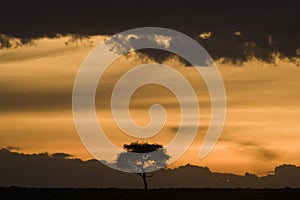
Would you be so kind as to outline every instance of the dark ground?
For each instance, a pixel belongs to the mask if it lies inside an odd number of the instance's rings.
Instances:
[[[283,199],[287,200],[294,199],[299,199],[300,195],[300,189],[293,189],[289,188],[285,189],[150,189],[147,191],[136,189],[71,189],[65,188],[61,189],[49,188],[30,188],[8,187],[0,187],[0,200],[9,199],[24,199],[28,200],[35,199],[56,199],[54,200],[63,199],[97,199],[101,200],[108,199],[143,199],[141,200],[150,199],[175,199],[173,200],[188,199],[206,200],[215,199],[231,199],[229,200],[238,199],[244,200],[251,199],[261,199],[265,200],[270,199]]]

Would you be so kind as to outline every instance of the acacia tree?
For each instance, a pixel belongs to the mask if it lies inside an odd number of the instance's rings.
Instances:
[[[149,175],[149,173],[164,167],[167,165],[167,161],[170,157],[166,152],[162,145],[154,143],[154,144],[145,143],[133,142],[134,143],[122,145],[125,151],[119,154],[117,160],[117,167],[128,172],[131,172],[136,174],[142,178],[144,185],[144,189],[147,190],[148,186],[147,179],[153,176],[153,173]]]

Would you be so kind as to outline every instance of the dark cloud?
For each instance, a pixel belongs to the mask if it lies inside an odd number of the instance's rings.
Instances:
[[[61,92],[52,91],[50,88],[49,90],[39,91],[30,91],[10,90],[12,91],[6,90],[2,90],[0,94],[3,98],[0,98],[0,112],[8,112],[24,110],[25,111],[52,111],[64,109],[72,109],[72,96],[71,92],[59,91]]]
[[[228,61],[238,64],[253,57],[269,62],[274,62],[274,54],[288,58],[295,62],[299,62],[299,58],[300,30],[299,22],[300,14],[297,1],[264,1],[258,3],[254,1],[235,1],[231,0],[222,2],[214,0],[210,1],[199,1],[179,3],[172,1],[151,1],[145,5],[137,1],[116,2],[112,1],[88,1],[64,2],[53,0],[46,0],[41,2],[23,1],[25,2],[7,1],[1,5],[0,17],[2,21],[0,29],[0,33],[19,38],[23,41],[29,41],[33,38],[45,37],[55,37],[59,34],[67,34],[71,33],[79,35],[112,34],[132,28],[150,26],[170,28],[180,31],[199,41],[211,55],[214,59],[223,58]],[[1,46],[6,47],[11,46],[5,38],[0,38]],[[198,36],[204,32],[211,32],[211,37],[203,39]],[[160,53],[153,57],[159,61],[168,56]],[[144,51],[145,55],[154,55]]]
[[[12,46],[10,42],[10,38],[8,36],[4,35],[0,35],[0,48],[10,48]]]
[[[69,36],[68,34],[69,38],[66,42],[65,40],[65,45],[67,46],[75,44],[77,45],[79,44],[81,45],[92,46],[94,42],[94,41],[89,39],[91,38],[87,35],[71,34]],[[59,37],[62,35],[57,35],[57,37]]]
[[[190,130],[194,130],[195,127],[192,125],[187,125],[183,126],[179,127],[181,126],[173,126],[169,128],[170,132],[170,133],[175,134],[178,132],[179,128],[180,128],[184,131],[182,132],[186,132],[188,133],[192,131]],[[201,126],[199,130],[207,130],[208,126]]]
[[[72,157],[68,154],[62,153],[51,154],[46,153],[32,154],[25,154],[11,151],[5,148],[0,150],[0,158],[1,162],[0,169],[0,186],[10,186],[59,187],[96,187],[109,188],[113,187],[122,188],[138,188],[142,187],[139,177],[134,174],[130,174],[116,171],[103,165],[99,162],[95,160],[84,161]],[[197,187],[226,188],[261,188],[296,187],[300,187],[300,167],[293,165],[283,165],[276,167],[274,174],[258,178],[256,175],[247,173],[243,176],[224,173],[216,173],[212,172],[206,167],[194,166],[189,164],[175,169],[164,169],[156,172],[154,176],[149,181],[150,187],[159,188],[193,188]]]
[[[69,158],[73,157],[73,155],[65,153],[61,153],[63,152],[59,153],[55,153],[51,155],[52,157],[59,158]]]
[[[136,54],[131,54],[129,53],[127,57],[132,57],[138,60],[142,61],[147,59],[151,59],[159,63],[163,63],[162,62],[172,58],[176,58],[187,66],[191,66],[188,60],[192,62],[193,65],[200,66],[210,66],[211,62],[211,59],[207,52],[198,46],[197,43],[191,43],[188,39],[183,37],[179,37],[175,34],[170,33],[162,31],[159,33],[149,33],[147,30],[146,33],[137,33],[132,37],[128,37],[131,33],[120,34],[112,37],[108,40],[106,40],[106,45],[110,46],[110,50],[119,54],[122,55],[135,49]],[[179,55],[185,56],[187,60],[186,60]],[[138,49],[142,47],[145,48]],[[170,52],[174,51],[174,53]]]
[[[12,146],[8,146],[4,148],[7,150],[12,151],[19,151],[20,149],[20,148]]]
[[[33,42],[33,39],[29,38],[14,38],[7,35],[3,34],[0,33],[0,49],[9,48],[16,48],[22,46],[31,45],[35,44]]]
[[[275,152],[267,148],[263,145],[256,142],[248,141],[244,142],[239,143],[235,150],[240,152],[246,155],[250,155],[256,157],[256,158],[264,161],[269,160],[275,159],[279,157],[279,155]]]

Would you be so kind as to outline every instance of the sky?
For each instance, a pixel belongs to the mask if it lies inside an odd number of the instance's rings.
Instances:
[[[298,100],[300,96],[299,61],[300,52],[299,23],[300,13],[296,1],[265,1],[258,4],[254,1],[244,2],[231,0],[222,2],[217,1],[187,2],[180,4],[169,1],[162,2],[153,0],[145,7],[137,1],[113,2],[78,1],[74,2],[50,0],[39,2],[26,1],[22,2],[10,1],[1,4],[0,18],[4,20],[0,28],[0,147],[26,153],[50,152],[48,153],[63,152],[85,160],[93,158],[81,141],[74,124],[72,112],[72,93],[74,80],[81,64],[93,48],[109,36],[132,28],[152,26],[174,29],[188,35],[204,47],[214,60],[224,82],[227,98],[227,110],[225,123],[221,136],[212,152],[205,158],[199,159],[198,154],[211,118],[209,94],[203,80],[192,67],[187,67],[188,63],[181,58],[175,58],[163,51],[142,51],[121,57],[111,64],[99,82],[95,99],[98,121],[114,144],[120,147],[124,144],[136,140],[121,132],[114,121],[110,108],[110,98],[115,83],[125,72],[140,64],[141,60],[147,62],[156,62],[169,66],[183,74],[189,81],[196,93],[201,114],[196,138],[187,152],[169,167],[175,167],[189,163],[201,166],[208,166],[211,171],[241,174],[248,172],[263,175],[273,171],[274,167],[285,163],[299,165],[300,161],[298,155],[300,146],[299,121],[300,104]],[[150,138],[149,142],[157,142],[166,145],[175,136],[180,118],[179,104],[172,91],[154,84],[141,87],[133,95],[130,102],[130,113],[137,124],[142,125],[149,123],[148,110],[154,103],[160,103],[165,106],[168,117],[164,128],[155,136]],[[187,131],[193,124],[184,124]]]
[[[298,155],[300,138],[299,132],[298,115],[300,111],[299,99],[300,95],[299,67],[294,63],[286,59],[278,59],[273,63],[268,63],[254,59],[238,65],[217,60],[216,64],[223,78],[227,97],[227,111],[225,125],[218,143],[210,154],[203,159],[198,159],[199,150],[206,132],[211,115],[209,97],[206,85],[193,68],[185,66],[177,60],[164,61],[164,64],[172,67],[186,76],[197,93],[201,115],[200,124],[195,140],[189,150],[178,160],[169,167],[175,167],[189,163],[202,166],[208,166],[212,171],[227,172],[242,174],[247,171],[258,174],[265,174],[273,170],[274,166],[285,163],[300,164]],[[29,153],[46,152],[52,153],[59,152],[64,152],[85,160],[93,158],[81,143],[74,124],[72,113],[72,89],[76,74],[81,64],[90,51],[107,36],[92,36],[88,38],[76,39],[70,35],[51,39],[45,38],[34,40],[32,44],[14,48],[0,49],[0,66],[1,70],[0,79],[1,104],[0,147],[12,146],[19,148],[21,152]],[[158,135],[152,137],[147,141],[167,144],[176,132],[178,128],[180,112],[178,102],[172,93],[165,88],[152,84],[140,88],[134,93],[130,103],[132,117],[138,124],[143,125],[149,124],[148,109],[152,104],[159,103],[165,106],[168,116],[165,126]],[[99,83],[95,100],[97,113],[99,122],[111,140],[120,147],[125,143],[136,140],[120,131],[113,119],[110,107],[110,98],[114,85],[120,76],[129,69],[140,64],[134,59],[121,57],[112,64],[102,77]]]

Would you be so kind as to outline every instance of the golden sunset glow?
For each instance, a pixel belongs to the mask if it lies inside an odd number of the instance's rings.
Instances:
[[[227,96],[227,113],[225,125],[220,139],[211,153],[202,160],[197,157],[210,120],[210,107],[209,94],[205,84],[192,68],[186,67],[174,60],[163,63],[177,70],[189,79],[197,93],[201,114],[200,125],[197,136],[189,150],[178,160],[169,167],[173,167],[188,163],[209,167],[212,171],[227,172],[243,174],[247,171],[261,175],[272,171],[276,165],[285,163],[300,164],[298,153],[300,149],[300,128],[299,123],[300,101],[300,69],[292,62],[282,59],[278,59],[275,64],[268,64],[254,59],[239,66],[222,62],[222,60],[216,61],[225,85]],[[35,40],[34,44],[11,49],[0,49],[0,92],[1,96],[0,129],[0,147],[12,146],[20,148],[21,152],[29,153],[46,152],[65,152],[86,160],[92,158],[81,142],[74,126],[72,111],[72,90],[77,71],[85,58],[98,43],[104,40],[106,36],[95,36],[79,40],[72,40],[71,35],[52,39],[46,38]],[[149,121],[148,110],[151,105],[159,103],[165,106],[168,114],[168,119],[166,125],[159,134],[146,141],[167,144],[175,135],[180,118],[179,106],[174,94],[164,87],[156,85],[146,85],[135,92],[130,102],[131,114],[137,124],[146,125]],[[110,66],[99,83],[96,98],[96,106],[99,122],[109,134],[107,135],[113,142],[121,147],[124,143],[137,140],[121,132],[114,122],[110,108],[111,93],[118,78],[127,70],[139,64],[133,60],[121,57]],[[209,38],[211,33],[204,33],[199,37]]]

